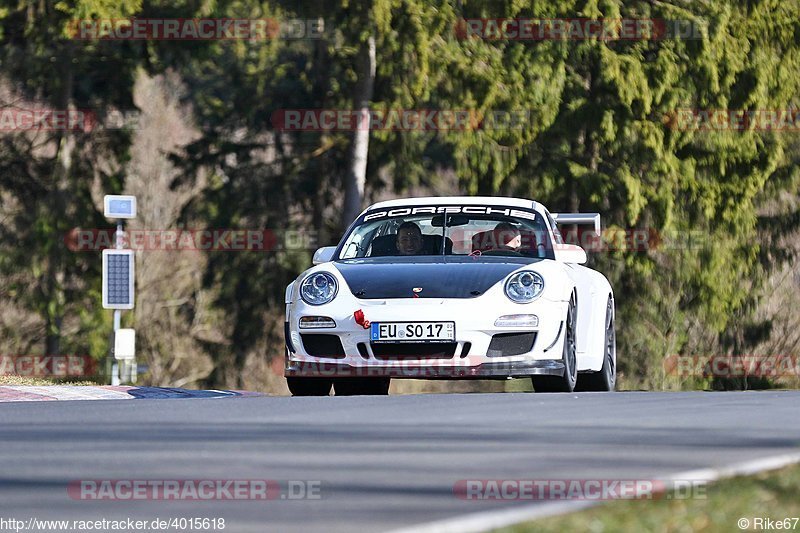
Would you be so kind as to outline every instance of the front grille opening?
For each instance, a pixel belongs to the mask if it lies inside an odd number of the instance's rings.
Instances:
[[[391,359],[447,359],[452,358],[455,353],[457,343],[374,343],[370,345],[375,358],[384,360]]]
[[[533,348],[536,336],[535,332],[527,333],[505,333],[493,335],[491,342],[487,351],[487,356],[492,357],[500,357],[518,355],[530,352]]]
[[[306,352],[312,356],[330,358],[344,358],[345,354],[343,346],[338,336],[331,334],[300,334]]]
[[[357,343],[357,348],[359,352],[359,353],[363,359],[369,359],[369,354],[365,343]]]

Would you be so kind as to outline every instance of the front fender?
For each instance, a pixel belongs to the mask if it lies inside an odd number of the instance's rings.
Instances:
[[[297,281],[293,281],[286,287],[285,296],[285,304],[290,304],[292,301],[292,295],[294,286],[296,282]]]
[[[577,340],[577,350],[581,357],[579,359],[583,364],[578,366],[578,371],[599,371],[602,366],[605,353],[605,329],[606,307],[609,295],[613,295],[613,291],[606,277],[601,273],[584,266],[574,265],[572,269],[571,276],[575,283],[578,296]]]

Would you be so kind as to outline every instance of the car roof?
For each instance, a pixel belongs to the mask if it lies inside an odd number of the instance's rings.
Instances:
[[[365,212],[381,208],[387,208],[399,206],[412,206],[436,204],[439,205],[502,205],[512,207],[522,207],[539,211],[543,210],[543,206],[537,201],[508,197],[472,196],[443,196],[441,197],[402,198],[384,201],[376,203],[367,208]]]

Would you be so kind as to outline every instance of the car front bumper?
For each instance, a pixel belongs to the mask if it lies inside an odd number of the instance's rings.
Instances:
[[[418,379],[473,378],[504,378],[537,375],[563,375],[564,367],[561,359],[563,344],[563,318],[566,314],[567,303],[542,300],[522,305],[502,300],[494,302],[484,298],[464,299],[434,299],[416,298],[385,300],[360,300],[353,298],[351,302],[312,306],[299,301],[287,306],[285,375],[314,377],[365,376]],[[455,343],[450,343],[452,354],[439,354],[430,357],[423,354],[388,355],[370,342],[370,330],[357,323],[353,313],[361,309],[366,320],[373,322],[455,321]],[[526,352],[506,355],[491,349],[495,335],[531,334],[535,336],[532,348]],[[334,335],[341,344],[340,353],[308,353],[305,335]],[[538,327],[496,326],[495,321],[501,316],[532,313],[538,317]],[[299,328],[299,319],[304,316],[322,316],[332,318],[337,325],[332,328]]]

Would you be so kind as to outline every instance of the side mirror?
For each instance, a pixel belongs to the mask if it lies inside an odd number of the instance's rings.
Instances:
[[[587,261],[587,256],[585,250],[579,246],[571,244],[556,244],[554,252],[555,254],[555,259],[560,262],[567,263],[585,264]]]
[[[331,261],[334,255],[336,248],[335,246],[328,246],[320,248],[315,252],[312,260],[312,264],[315,265]]]

